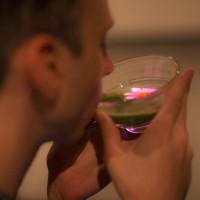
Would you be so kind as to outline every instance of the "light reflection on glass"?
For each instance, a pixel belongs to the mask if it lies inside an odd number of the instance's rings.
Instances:
[[[147,96],[152,93],[156,92],[158,90],[155,88],[135,88],[135,87],[130,90],[133,92],[129,93],[131,92],[127,93],[125,93],[126,99],[129,100],[137,99],[146,97]]]

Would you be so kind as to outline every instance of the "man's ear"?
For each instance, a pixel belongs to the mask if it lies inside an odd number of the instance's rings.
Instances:
[[[25,68],[27,75],[28,80],[30,81],[31,85],[41,96],[41,97],[50,102],[54,101],[58,93],[60,86],[62,77],[62,73],[63,71],[60,64],[59,52],[60,48],[59,47],[60,43],[54,38],[50,36],[46,35],[37,35],[30,40],[26,46],[26,51],[25,56],[26,54],[25,63]]]

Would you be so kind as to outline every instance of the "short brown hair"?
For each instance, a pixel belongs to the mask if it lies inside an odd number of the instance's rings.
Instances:
[[[0,35],[0,85],[1,85],[5,77],[9,67],[9,60],[15,48],[21,43],[31,37],[37,34],[42,33],[48,33],[57,38],[66,44],[75,55],[80,54],[80,44],[79,33],[80,11],[77,7],[79,0],[4,0],[0,2],[0,28],[1,26]]]

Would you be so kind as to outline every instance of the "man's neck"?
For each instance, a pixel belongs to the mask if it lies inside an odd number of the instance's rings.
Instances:
[[[36,128],[37,126],[31,112],[28,104],[24,97],[22,98],[19,96],[14,99],[6,97],[6,98],[1,96],[0,99],[0,148],[1,146],[0,155],[0,159],[1,163],[0,168],[0,176],[1,174],[0,183],[0,189],[8,193],[12,198],[16,196],[17,191],[25,174],[35,155],[40,145],[41,141],[37,139],[34,133],[38,130]]]

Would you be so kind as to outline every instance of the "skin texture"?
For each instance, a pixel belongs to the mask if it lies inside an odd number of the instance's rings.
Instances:
[[[113,122],[105,113],[97,112],[97,123],[87,129],[84,137],[77,145],[61,145],[55,142],[49,153],[47,161],[49,170],[49,174],[48,195],[50,200],[56,199],[61,200],[69,199],[74,200],[86,199],[91,195],[96,193],[112,180],[121,198],[127,200],[131,199],[142,200],[181,200],[185,198],[190,183],[191,163],[193,154],[191,146],[189,142],[186,124],[186,104],[190,85],[194,71],[189,69],[182,74],[178,76],[166,98],[161,109],[149,127],[138,139],[131,141],[125,141],[121,140],[120,133]],[[98,10],[91,2],[91,12],[88,12],[95,18],[102,2],[96,0]]]
[[[48,156],[49,178],[49,182],[48,195],[50,200],[59,199],[86,199],[100,190],[104,187],[110,182],[110,178],[105,167],[103,160],[103,145],[102,140],[99,129],[95,126],[90,126],[92,127],[88,128],[87,135],[84,139],[77,144],[73,145],[64,145],[54,144],[51,149]]]
[[[22,42],[15,50],[10,58],[9,72],[1,89],[0,100],[0,126],[1,130],[0,139],[0,144],[1,148],[0,155],[1,160],[0,171],[1,175],[0,184],[0,188],[14,198],[26,172],[39,148],[42,143],[52,140],[61,144],[76,144],[82,139],[88,124],[95,113],[96,107],[101,97],[101,80],[103,76],[112,72],[113,68],[112,62],[104,47],[105,35],[107,31],[112,24],[112,20],[108,12],[101,13],[101,8],[95,19],[89,17],[86,9],[92,9],[91,0],[83,0],[84,17],[82,19],[80,30],[81,38],[82,52],[80,56],[75,56],[67,46],[63,44],[60,40],[48,34],[43,33],[34,35],[30,38]],[[106,1],[97,1],[96,7],[100,8],[104,5],[105,10],[107,11]],[[97,21],[100,25],[92,27]]]
[[[149,199],[169,199],[173,200],[181,199],[186,193],[189,181],[192,152],[188,139],[185,119],[186,115],[186,99],[190,81],[192,77],[193,71],[189,70],[178,78],[163,107],[149,128],[138,140],[128,143],[121,141],[118,130],[110,119],[104,114],[97,114],[98,121],[97,126],[88,127],[89,122],[95,116],[97,104],[101,98],[101,82],[103,77],[113,71],[113,64],[105,48],[105,41],[106,33],[112,24],[112,19],[110,15],[106,0],[82,0],[82,20],[80,24],[80,29],[82,53],[78,57],[73,54],[70,49],[57,38],[45,33],[39,33],[22,42],[15,50],[10,58],[9,72],[1,89],[0,98],[0,145],[1,149],[0,154],[1,163],[0,168],[1,177],[0,182],[0,188],[7,193],[14,199],[22,180],[41,144],[50,140],[55,142],[48,156],[49,178],[48,193],[50,199],[84,199],[102,189],[112,179],[122,199]],[[162,190],[157,191],[162,183]],[[137,176],[133,172],[137,170]]]
[[[189,69],[179,76],[169,92],[161,109],[157,116],[154,119],[152,123],[138,139],[129,142],[121,140],[119,132],[112,124],[111,119],[104,113],[99,113],[98,120],[101,126],[102,132],[104,138],[105,152],[105,162],[110,175],[122,199],[151,200],[163,200],[167,199],[176,200],[181,200],[185,198],[190,183],[191,163],[193,152],[188,137],[188,132],[186,126],[186,106],[189,89],[194,70]]]
[[[188,69],[183,74],[179,75],[172,88],[168,93],[161,109],[151,124],[142,135],[135,140],[129,141],[121,140],[120,133],[111,119],[103,112],[97,112],[97,123],[90,127],[86,138],[75,148],[72,146],[62,146],[55,144],[50,151],[48,156],[49,178],[49,199],[77,199],[84,199],[97,192],[107,184],[111,178],[121,198],[122,199],[151,200],[181,200],[185,198],[190,183],[191,169],[191,162],[193,155],[192,147],[189,142],[188,133],[186,126],[186,107],[190,84],[194,73],[193,69]]]
[[[85,135],[82,140],[77,144],[69,145],[60,145],[57,143],[53,146],[49,154],[47,163],[49,168],[49,185],[48,189],[49,193],[49,199],[63,198],[66,199],[79,199],[86,198],[91,195],[95,193],[104,187],[110,180],[108,176],[103,163],[102,154],[101,135],[95,132],[98,132],[97,127],[91,127],[85,130]],[[100,38],[99,43],[101,43],[101,40],[105,41],[105,36],[108,29],[111,25],[112,21],[107,5],[106,1],[101,1],[97,0],[95,4],[92,3],[91,0],[85,0],[85,8],[87,8],[87,13],[85,13],[85,18],[83,18],[84,30],[85,34],[85,38],[87,42],[87,51],[89,46],[88,43],[92,45],[93,49],[90,53],[88,59],[92,59],[94,52],[94,48],[98,47],[98,54],[100,58],[104,60],[104,70],[103,75],[111,73],[113,68],[112,62],[103,46],[103,55],[101,50],[99,53],[99,45],[96,41],[96,37],[101,35]],[[97,103],[93,109],[93,115],[94,117]],[[84,181],[87,176],[88,182]],[[95,41],[90,42],[94,37]],[[78,185],[82,185],[84,187],[79,187]],[[93,16],[94,17],[89,16],[88,13]],[[95,23],[98,21],[100,23]]]

